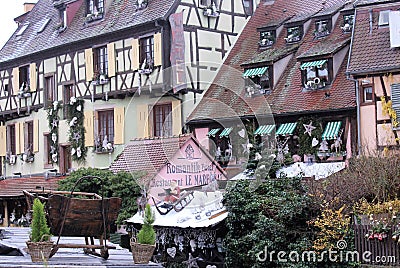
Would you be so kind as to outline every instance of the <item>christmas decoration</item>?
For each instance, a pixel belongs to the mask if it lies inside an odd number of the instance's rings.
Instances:
[[[304,135],[305,134],[307,133],[311,138],[312,134],[312,131],[317,128],[312,125],[312,121],[309,122],[311,123],[307,124],[309,125],[303,124],[303,126],[305,129]]]
[[[54,101],[52,106],[49,106],[47,110],[47,116],[48,124],[50,131],[49,136],[50,134],[50,148],[51,160],[54,164],[58,162],[58,138],[59,132],[58,134],[59,119],[58,112],[61,108],[61,104],[57,101]]]
[[[85,137],[85,131],[83,123],[84,121],[84,115],[83,110],[84,104],[84,100],[72,96],[68,104],[69,106],[67,118],[67,121],[70,127],[69,133],[69,137],[68,139],[72,147],[71,151],[71,155],[73,160],[81,163],[85,161],[87,150],[84,143]]]
[[[312,140],[312,147],[314,147],[318,145],[319,144],[319,140],[314,137]]]

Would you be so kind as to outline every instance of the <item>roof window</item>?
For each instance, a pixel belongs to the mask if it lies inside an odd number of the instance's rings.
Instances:
[[[29,25],[29,22],[24,24],[23,25],[16,34],[16,36],[21,36],[25,31]]]
[[[37,31],[37,33],[39,33],[43,32],[46,27],[50,21],[52,19],[48,18],[40,21],[41,25],[41,26]]]

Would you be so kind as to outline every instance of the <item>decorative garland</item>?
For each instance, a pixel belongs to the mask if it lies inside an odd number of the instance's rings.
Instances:
[[[52,106],[49,106],[47,110],[47,118],[50,131],[50,150],[51,162],[54,163],[58,163],[59,153],[59,149],[58,143],[59,139],[59,135],[58,131],[59,127],[59,123],[60,117],[59,119],[58,113],[62,106],[61,105],[58,101],[54,101]]]
[[[72,160],[78,162],[85,162],[87,154],[87,149],[84,142],[85,140],[84,115],[84,100],[75,98],[76,97],[71,97],[70,101],[68,105],[68,110],[67,121],[70,127],[69,132],[69,141],[71,145],[71,152]]]

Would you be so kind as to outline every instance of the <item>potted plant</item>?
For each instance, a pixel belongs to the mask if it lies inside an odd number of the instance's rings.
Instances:
[[[50,229],[47,224],[44,206],[39,199],[35,198],[33,205],[33,216],[31,226],[30,240],[26,242],[29,252],[31,256],[32,262],[37,262],[46,261],[50,258],[50,254],[53,247],[53,242],[49,239],[51,238]]]
[[[142,228],[137,235],[136,239],[132,237],[131,245],[132,253],[135,264],[147,264],[151,259],[156,246],[155,244],[156,234],[152,225],[155,220],[155,216],[154,211],[153,213],[149,204],[147,204],[145,210]]]

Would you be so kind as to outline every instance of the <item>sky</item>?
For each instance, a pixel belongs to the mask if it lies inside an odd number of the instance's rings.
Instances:
[[[2,48],[5,43],[17,28],[17,24],[14,22],[14,18],[24,13],[23,5],[25,2],[32,3],[36,3],[38,0],[2,0],[0,11],[0,48]]]

